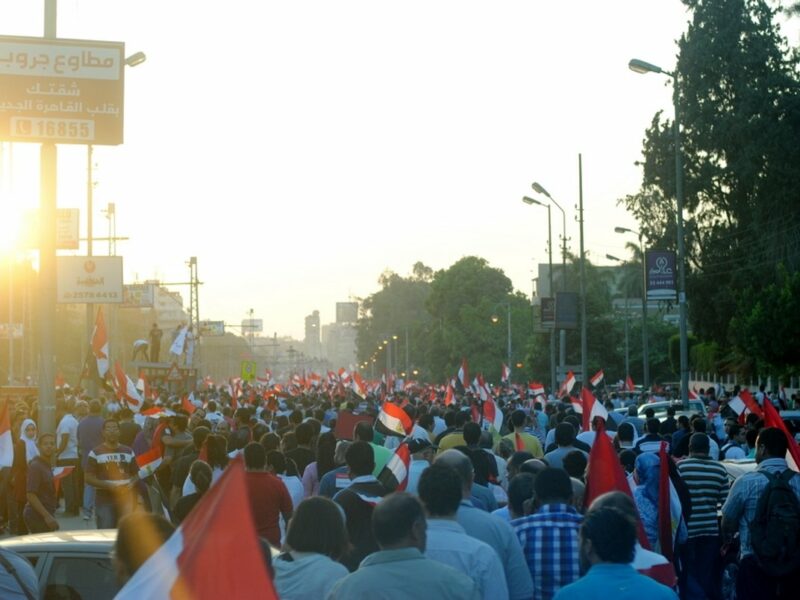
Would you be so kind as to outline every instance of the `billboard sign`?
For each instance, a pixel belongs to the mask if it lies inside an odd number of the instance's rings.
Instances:
[[[241,329],[243,334],[259,333],[263,332],[263,319],[244,319],[241,323]]]
[[[56,257],[57,303],[121,303],[123,299],[123,266],[122,257],[87,257],[83,256],[67,257]]]
[[[199,335],[202,337],[215,337],[224,336],[225,330],[224,321],[214,321],[207,320],[199,322]]]
[[[13,339],[23,339],[24,327],[22,323],[0,323],[0,339],[8,340],[10,336],[12,340]]]
[[[669,251],[646,251],[647,296],[647,300],[666,300],[673,301],[677,299],[676,258],[676,253]]]
[[[123,143],[124,43],[118,42],[7,36],[0,36],[0,140],[10,142],[116,145]]]
[[[155,296],[155,292],[153,284],[130,284],[123,287],[123,300],[121,308],[146,308],[154,306]]]
[[[578,294],[574,292],[556,292],[555,328],[560,329],[577,329],[578,325]]]
[[[556,298],[542,297],[540,306],[541,312],[541,326],[545,329],[552,329],[555,327],[556,315]]]

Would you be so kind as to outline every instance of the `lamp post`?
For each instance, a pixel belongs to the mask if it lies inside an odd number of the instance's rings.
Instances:
[[[615,227],[614,231],[620,234],[631,233],[638,236],[642,265],[642,335],[643,369],[643,389],[648,389],[649,385],[649,350],[647,326],[647,294],[645,253],[643,242],[643,233],[624,227]],[[607,258],[613,258],[609,254]]]
[[[523,202],[529,205],[538,205],[547,208],[548,218],[548,250],[549,294],[551,298],[554,298],[553,266],[552,257],[552,237],[551,214],[551,206],[530,197],[526,196],[522,198]],[[555,390],[557,385],[556,370],[556,354],[555,331],[555,323],[550,331],[550,368],[551,390]]]
[[[493,312],[499,306],[504,304],[507,310],[507,365],[510,370],[512,363],[512,342],[511,319],[511,306],[510,302],[501,303],[495,305],[492,310]],[[492,323],[499,323],[499,316],[495,314],[492,314],[491,319]]]
[[[677,221],[677,246],[679,278],[678,283],[679,320],[680,332],[680,358],[681,398],[684,403],[688,402],[688,381],[689,377],[688,362],[688,335],[685,275],[686,268],[683,225],[683,173],[678,98],[679,83],[677,71],[672,72],[666,71],[657,66],[638,59],[632,59],[629,63],[629,68],[636,73],[643,74],[650,72],[664,74],[673,80],[674,131],[675,163],[676,180],[675,184]]]
[[[625,296],[625,314],[624,325],[625,347],[625,369],[626,377],[630,374],[629,351],[629,328],[628,295],[626,291]],[[610,260],[622,263],[625,261],[615,256],[606,253],[606,258]]]

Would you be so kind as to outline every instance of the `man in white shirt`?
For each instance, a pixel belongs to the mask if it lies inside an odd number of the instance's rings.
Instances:
[[[427,534],[425,554],[428,558],[444,563],[462,572],[473,580],[478,586],[483,600],[506,600],[509,596],[505,574],[499,556],[488,544],[468,535],[455,518],[461,502],[461,479],[455,469],[441,464],[430,466],[422,475],[419,482],[419,494],[427,513]]]
[[[421,475],[430,465],[435,452],[434,447],[429,441],[418,439],[411,439],[408,443],[409,450],[411,457],[408,480],[405,491],[414,494],[418,494],[418,483]]]
[[[206,409],[206,413],[205,417],[212,425],[214,428],[219,422],[224,420],[223,416],[218,410],[218,406],[216,400],[209,400]]]
[[[67,412],[62,418],[58,425],[56,435],[57,441],[56,466],[72,466],[77,468],[63,479],[63,486],[65,502],[65,516],[76,516],[82,501],[82,491],[79,487],[79,480],[76,472],[79,467],[78,440],[78,429],[79,419],[88,414],[88,403],[79,399],[73,404],[71,412]]]

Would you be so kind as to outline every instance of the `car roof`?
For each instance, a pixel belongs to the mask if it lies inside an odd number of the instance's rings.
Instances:
[[[44,552],[59,551],[68,549],[75,552],[87,552],[108,551],[115,542],[117,535],[117,529],[109,529],[105,530],[88,530],[58,531],[46,533],[24,535],[0,540],[0,547],[17,552],[40,551]]]

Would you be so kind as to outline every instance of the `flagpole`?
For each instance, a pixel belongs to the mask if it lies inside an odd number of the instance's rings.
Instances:
[[[580,285],[581,307],[581,355],[582,385],[587,379],[587,364],[588,360],[587,337],[586,306],[585,262],[584,237],[583,193],[582,174],[582,156],[579,152],[578,158],[579,176],[579,220],[580,242]]]

